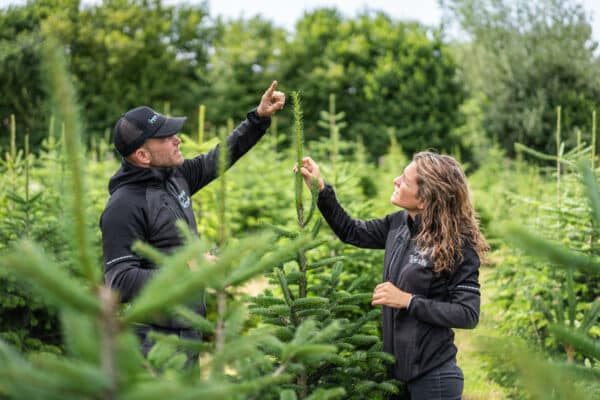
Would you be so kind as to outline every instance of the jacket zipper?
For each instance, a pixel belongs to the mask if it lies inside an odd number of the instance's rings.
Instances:
[[[386,277],[386,281],[391,281],[392,277],[392,268],[396,260],[400,259],[401,262],[403,260],[407,248],[410,243],[410,234],[408,238],[404,237],[403,238],[404,242],[402,248],[398,252],[394,252],[394,253],[390,259],[389,267],[387,270]],[[396,284],[395,280],[391,283]],[[401,258],[398,257],[401,256]],[[399,268],[401,267],[400,265]],[[399,270],[398,273],[400,272]]]
[[[190,225],[190,221],[189,223],[188,219],[179,202],[179,200],[169,189],[168,185],[168,181],[165,181],[164,186],[164,188],[167,193],[177,204],[177,206],[181,214],[180,214],[173,208],[171,204],[167,204],[169,208],[177,220],[178,219],[182,219],[186,222],[189,227]]]

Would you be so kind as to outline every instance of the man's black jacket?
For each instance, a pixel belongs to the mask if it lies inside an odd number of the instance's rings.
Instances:
[[[454,343],[454,333],[451,328],[474,328],[478,323],[480,307],[480,297],[478,275],[480,261],[475,251],[467,246],[463,251],[463,260],[455,266],[454,272],[449,274],[433,273],[433,261],[425,255],[427,249],[418,249],[414,239],[418,231],[419,218],[414,222],[406,211],[395,212],[383,218],[365,221],[352,219],[339,204],[330,185],[320,192],[318,202],[319,209],[332,229],[343,242],[366,248],[385,249],[383,281],[389,281],[400,289],[413,295],[408,310],[382,306],[384,350],[397,358],[393,371],[394,378],[407,382],[415,379],[456,356],[457,349]]]
[[[156,270],[156,265],[132,251],[131,246],[137,240],[143,241],[168,254],[183,243],[175,224],[176,220],[183,219],[197,235],[197,228],[190,197],[217,177],[218,170],[219,146],[193,159],[187,159],[180,167],[168,169],[136,167],[124,160],[121,167],[109,182],[110,198],[100,219],[100,226],[102,233],[105,281],[108,286],[118,291],[123,302],[128,302],[136,295]],[[270,118],[260,118],[254,110],[247,114],[247,119],[238,126],[227,138],[229,159],[230,166],[247,152],[264,134],[270,123]],[[173,327],[179,327],[174,321],[168,321],[162,325]],[[203,301],[199,313],[206,314]]]

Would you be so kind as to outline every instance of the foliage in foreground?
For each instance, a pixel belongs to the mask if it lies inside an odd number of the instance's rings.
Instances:
[[[592,169],[590,159],[595,160],[594,148],[585,146],[578,137],[577,147],[566,153],[560,134],[560,108],[558,108],[556,139],[558,151],[556,156],[542,154],[520,144],[516,146],[520,151],[555,163],[553,174],[554,180],[553,194],[547,196],[547,191],[538,191],[538,200],[513,194],[516,204],[523,206],[521,210],[513,205],[514,217],[519,216],[519,223],[512,222],[502,236],[510,244],[516,244],[527,255],[535,255],[536,261],[520,252],[507,251],[503,244],[499,245],[505,254],[496,274],[499,290],[494,297],[495,309],[503,308],[498,334],[506,333],[514,338],[493,339],[498,343],[486,342],[484,347],[495,350],[492,360],[504,367],[490,371],[493,377],[505,385],[519,385],[534,399],[595,399],[600,391],[598,383],[600,354],[598,322],[600,315],[600,303],[597,298],[600,268],[598,244],[598,222],[600,218],[600,197],[597,185],[596,170]],[[530,226],[527,231],[522,226],[528,222]]]
[[[369,322],[378,315],[375,311],[352,323],[343,317],[361,311],[355,304],[364,300],[365,294],[353,295],[352,289],[332,292],[339,281],[341,269],[336,267],[328,280],[330,285],[319,292],[315,285],[293,301],[294,322],[284,331],[266,326],[249,329],[244,305],[233,297],[239,287],[258,274],[275,269],[280,272],[294,259],[303,270],[309,267],[305,262],[309,251],[324,242],[315,238],[319,228],[279,240],[273,235],[258,233],[236,240],[228,240],[224,229],[219,230],[219,258],[214,264],[205,260],[204,253],[213,245],[190,234],[184,226],[179,227],[186,240],[181,250],[169,255],[160,254],[146,245],[138,244],[136,250],[162,267],[127,309],[120,309],[116,295],[103,285],[98,261],[96,237],[91,232],[87,170],[81,156],[79,117],[72,101],[73,89],[64,71],[64,61],[49,41],[47,55],[59,119],[64,125],[64,166],[69,172],[61,183],[68,206],[61,210],[64,220],[60,226],[67,229],[66,237],[77,238],[66,242],[62,261],[56,259],[53,249],[46,249],[29,239],[14,240],[10,249],[3,252],[0,267],[19,280],[30,284],[33,293],[57,311],[62,329],[63,355],[43,351],[23,356],[12,346],[0,341],[0,394],[13,398],[92,398],[161,399],[168,395],[177,398],[293,398],[319,399],[338,398],[348,392],[368,393],[397,392],[394,382],[383,382],[386,376],[384,363],[391,361],[390,356],[380,351],[376,334],[366,335],[363,329],[376,333],[377,326]],[[200,342],[154,333],[155,344],[146,361],[140,354],[138,341],[133,332],[136,324],[150,321],[153,315],[171,313],[204,333],[207,340]],[[214,321],[204,320],[184,306],[205,289],[216,295],[218,305]],[[225,227],[224,206],[227,183],[222,172],[219,188],[219,226]],[[335,314],[335,318],[319,319],[314,310]],[[365,380],[368,368],[376,368],[377,374]],[[292,273],[284,275],[285,285],[292,286]],[[315,270],[330,263],[326,261],[310,265]],[[310,293],[326,295],[331,298],[305,296]]]

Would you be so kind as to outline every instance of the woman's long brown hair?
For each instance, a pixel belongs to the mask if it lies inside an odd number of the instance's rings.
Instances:
[[[418,193],[419,198],[424,201],[424,209],[421,213],[421,229],[416,238],[419,247],[431,250],[431,256],[434,261],[434,272],[453,271],[456,265],[463,261],[463,248],[467,246],[472,247],[482,262],[489,246],[479,228],[479,224],[469,194],[466,177],[458,162],[452,157],[431,152],[419,152],[412,157],[416,165]]]

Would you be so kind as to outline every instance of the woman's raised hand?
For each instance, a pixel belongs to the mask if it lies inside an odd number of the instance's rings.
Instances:
[[[325,186],[324,182],[320,174],[319,166],[309,157],[304,157],[303,160],[302,167],[299,169],[304,178],[306,185],[311,189],[313,178],[316,178],[319,186],[319,191],[323,190]],[[297,172],[297,165],[294,169],[294,172]]]

